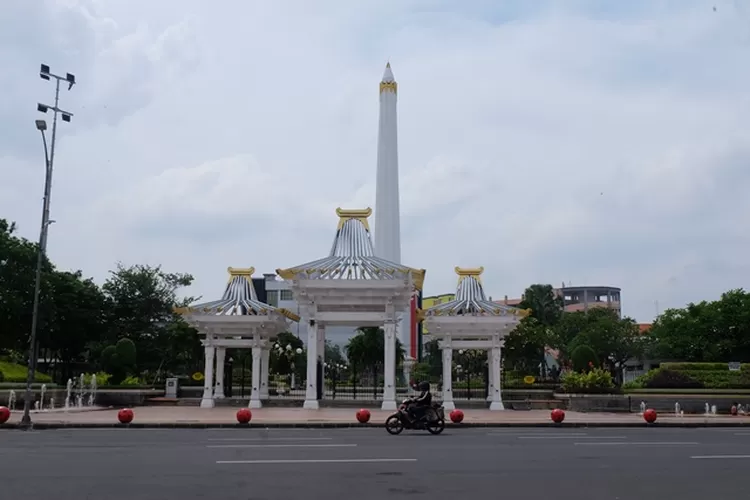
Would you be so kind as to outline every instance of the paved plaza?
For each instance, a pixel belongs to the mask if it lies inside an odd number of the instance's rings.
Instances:
[[[204,409],[193,407],[136,407],[133,425],[190,427],[211,426],[228,426],[236,424],[237,408],[223,407]],[[309,410],[298,408],[264,408],[252,410],[252,424],[271,427],[280,426],[320,427],[358,425],[355,418],[356,409],[331,409]],[[462,426],[551,426],[549,410],[517,411],[469,410],[464,410],[465,417]],[[117,424],[117,409],[99,409],[87,411],[57,411],[32,413],[32,419],[36,427],[85,426],[104,426]],[[589,413],[567,412],[564,424],[579,426],[646,426],[640,415],[631,413]],[[750,417],[721,415],[713,416],[694,415],[679,417],[668,414],[659,415],[658,425],[663,426],[750,426]],[[371,408],[372,419],[370,425],[381,426],[390,412]],[[21,412],[13,412],[9,424],[17,424],[21,418]]]
[[[748,487],[745,479],[750,462],[750,431],[739,429],[677,429],[664,427],[633,429],[448,429],[440,437],[414,431],[391,437],[381,428],[323,429],[70,429],[22,432],[11,430],[0,431],[0,440],[12,459],[4,459],[0,474],[3,498],[74,500],[149,500],[191,499],[195,498],[256,499],[355,498],[359,500],[381,500],[385,498],[429,498],[433,499],[482,498],[585,500],[657,498],[691,500],[710,498],[747,498]]]

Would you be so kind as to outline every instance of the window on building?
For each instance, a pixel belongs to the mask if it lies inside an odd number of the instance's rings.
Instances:
[[[289,301],[293,300],[293,294],[291,290],[286,290],[282,289],[281,291],[280,289],[280,295],[279,299],[282,301]]]
[[[276,306],[278,305],[279,291],[277,290],[267,290],[267,302],[269,305]]]

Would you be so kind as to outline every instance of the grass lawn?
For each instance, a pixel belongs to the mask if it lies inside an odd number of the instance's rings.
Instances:
[[[22,383],[26,381],[27,373],[27,367],[23,365],[2,361],[0,361],[0,372],[3,376],[2,382],[9,383]],[[40,383],[46,383],[51,382],[51,377],[42,373],[36,372],[35,377],[35,382]]]

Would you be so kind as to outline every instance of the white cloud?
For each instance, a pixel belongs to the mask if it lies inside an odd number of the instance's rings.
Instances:
[[[374,206],[378,82],[384,62],[390,58],[399,84],[399,139],[405,264],[428,268],[427,293],[442,293],[455,287],[452,267],[484,265],[487,290],[494,296],[517,295],[532,282],[621,285],[625,312],[645,321],[653,317],[655,300],[662,308],[714,297],[747,276],[746,250],[750,237],[742,223],[750,216],[748,126],[750,72],[744,63],[750,33],[747,10],[735,2],[718,0],[716,13],[706,2],[632,2],[604,10],[599,2],[499,2],[347,1],[227,2],[217,5],[199,1],[121,2],[78,0],[29,9],[18,3],[10,12],[11,24],[33,26],[35,34],[0,39],[0,60],[13,76],[0,75],[8,100],[0,105],[9,132],[0,139],[0,215],[18,221],[25,236],[36,237],[41,189],[40,144],[33,126],[35,102],[50,100],[50,84],[35,80],[38,61],[77,74],[80,84],[63,94],[63,107],[76,113],[73,123],[60,126],[52,210],[56,219],[49,250],[61,266],[79,268],[101,279],[116,260],[157,263],[196,275],[195,295],[219,294],[227,265],[254,265],[260,272],[312,260],[327,253],[335,226],[335,207]]]

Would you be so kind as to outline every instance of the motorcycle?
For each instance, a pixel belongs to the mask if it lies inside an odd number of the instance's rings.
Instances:
[[[415,430],[426,430],[432,434],[437,435],[443,432],[445,425],[444,409],[441,403],[434,402],[426,411],[422,417],[414,422],[408,411],[408,407],[415,402],[411,397],[403,400],[396,413],[391,415],[386,419],[385,426],[388,433],[392,435],[399,435],[404,429]]]

